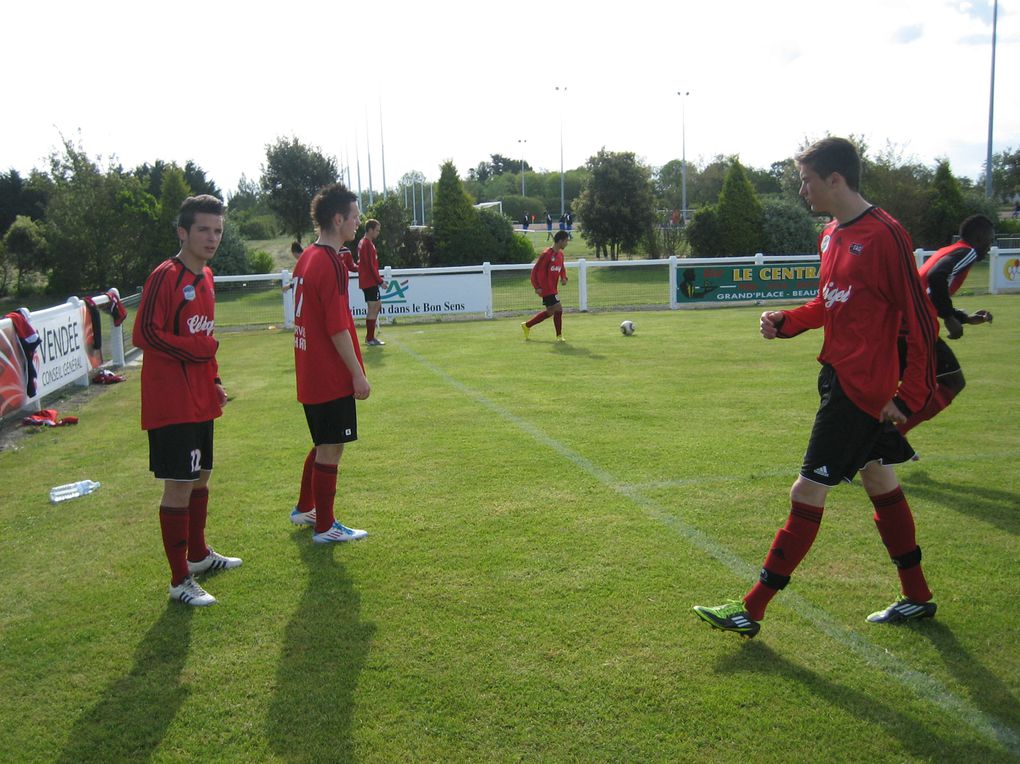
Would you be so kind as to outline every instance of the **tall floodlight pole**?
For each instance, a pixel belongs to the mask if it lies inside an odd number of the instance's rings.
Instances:
[[[363,208],[362,193],[360,166],[360,153],[356,134],[355,139],[356,168],[358,192],[358,201],[359,209]]]
[[[689,94],[689,91],[676,91],[682,100],[682,153],[681,176],[681,190],[682,196],[681,203],[683,224],[686,225],[687,221],[687,200],[686,177],[686,153],[685,146],[686,142],[685,137],[685,126],[686,98]]]
[[[561,181],[560,185],[561,195],[561,218],[565,213],[565,193],[564,170],[563,139],[563,102],[566,96],[567,86],[556,86],[556,90],[562,92],[563,97],[560,100],[560,149],[561,171]]]
[[[368,111],[366,106],[366,146],[368,170],[368,187],[369,203],[370,205],[374,204],[374,197],[372,177],[371,160],[370,140],[369,136],[370,134],[368,116]]]
[[[427,224],[426,216],[425,211],[425,182],[424,177],[422,178],[421,193],[422,224],[423,226]]]
[[[993,8],[993,23],[992,46],[991,68],[990,99],[988,125],[988,136],[985,175],[985,189],[986,197],[991,198],[993,194],[992,173],[993,147],[993,126],[995,83],[996,46],[997,36],[997,0],[994,1]]]
[[[524,144],[527,144],[527,139],[518,139],[518,143],[522,145],[520,148],[522,157],[521,168],[521,194],[523,198],[525,195],[525,179],[524,175],[525,167],[525,159],[524,161],[525,148]]]
[[[384,196],[389,194],[386,181],[385,164],[385,153],[383,131],[382,106],[380,97],[379,102],[379,113],[380,135],[381,158],[382,164],[382,179],[384,190]]]
[[[411,177],[411,186],[410,191],[412,206],[412,215],[413,225],[418,225],[417,204],[416,190],[415,187],[416,180],[414,174]]]

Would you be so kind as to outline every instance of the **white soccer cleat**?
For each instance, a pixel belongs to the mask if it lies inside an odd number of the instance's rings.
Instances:
[[[207,592],[189,575],[181,583],[176,586],[170,584],[169,591],[170,598],[190,606],[209,606],[217,603],[217,600]]]
[[[331,543],[344,542],[356,540],[366,537],[369,534],[364,530],[348,528],[338,521],[335,521],[331,528],[321,533],[317,533],[313,534],[312,539],[314,543]]]
[[[188,561],[188,565],[189,573],[193,575],[210,571],[215,571],[236,568],[243,564],[240,558],[224,556],[214,551],[211,547],[207,547],[208,553],[204,559],[198,562]]]
[[[314,526],[316,519],[316,511],[314,507],[306,512],[302,512],[295,506],[290,514],[290,521],[296,525]]]

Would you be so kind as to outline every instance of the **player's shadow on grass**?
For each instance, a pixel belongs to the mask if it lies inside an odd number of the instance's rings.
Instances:
[[[904,473],[901,479],[907,490],[905,491],[911,499],[917,497],[943,505],[994,525],[1014,535],[1020,535],[1020,494],[988,487],[979,487],[971,485],[963,486],[940,482],[923,471]]]
[[[377,627],[360,619],[360,597],[342,561],[347,544],[319,545],[312,543],[307,532],[294,531],[292,537],[307,573],[306,588],[284,634],[281,659],[277,672],[276,693],[269,706],[267,735],[273,751],[287,762],[349,762],[355,759],[351,736],[358,680]]]
[[[766,673],[781,677],[784,682],[795,682],[808,692],[818,698],[823,707],[841,708],[852,717],[883,728],[900,742],[904,751],[920,760],[947,761],[1003,761],[1003,751],[985,745],[957,740],[945,734],[939,735],[940,725],[927,726],[919,716],[883,702],[884,693],[882,686],[875,686],[867,693],[833,681],[805,667],[792,662],[761,642],[754,641],[723,657],[717,662],[716,671],[727,674],[746,673],[755,677],[755,684],[764,687],[770,683]],[[774,700],[761,712],[786,717],[779,700]],[[798,703],[794,690],[785,702]],[[848,758],[853,759],[853,751],[846,751]]]
[[[127,675],[114,681],[105,691],[96,705],[79,717],[73,727],[64,750],[57,761],[69,764],[86,762],[147,761],[157,750],[179,709],[189,695],[189,689],[180,680],[190,647],[192,608],[169,601],[164,612],[145,635],[135,654],[134,664]]]
[[[606,357],[602,354],[591,351],[588,347],[574,345],[568,342],[553,342],[551,350],[559,355],[576,356],[580,357],[583,356],[595,360],[601,360]]]
[[[959,682],[969,688],[972,701],[988,715],[1009,726],[1013,733],[1014,754],[1020,756],[1020,709],[1020,704],[996,673],[991,671],[975,659],[960,643],[951,629],[937,618],[926,623],[908,623],[906,627],[911,628],[920,636],[927,638],[939,652],[947,668]]]

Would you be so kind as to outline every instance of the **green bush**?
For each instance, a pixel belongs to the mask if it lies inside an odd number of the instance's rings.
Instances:
[[[252,272],[250,268],[248,249],[236,228],[228,225],[224,229],[223,236],[218,250],[210,265],[214,273],[218,275],[244,275]]]
[[[1020,236],[1020,219],[1009,218],[1005,219],[1001,219],[996,222],[996,233],[999,237],[1008,236]],[[994,221],[995,216],[991,216]]]
[[[778,198],[768,198],[762,201],[764,239],[762,253],[776,255],[803,254],[816,254],[818,233],[813,219],[803,205],[786,199]]]
[[[721,248],[719,219],[715,205],[707,205],[696,211],[684,231],[687,241],[691,248],[692,256],[696,258],[715,257],[725,256],[727,254]]]
[[[763,213],[761,204],[745,170],[738,160],[734,158],[726,175],[716,208],[720,239],[719,245],[726,256],[742,256],[753,255],[763,250]]]
[[[522,235],[515,233],[509,218],[491,210],[482,210],[479,215],[482,224],[487,230],[496,245],[488,255],[482,257],[482,261],[486,260],[492,263],[530,263],[534,256],[534,249],[528,240]]]
[[[279,270],[272,255],[267,252],[260,250],[250,254],[249,259],[249,273],[258,274],[273,273]]]
[[[277,226],[274,218],[270,215],[256,216],[242,220],[238,223],[237,227],[242,237],[249,240],[265,240],[275,238],[277,234]]]

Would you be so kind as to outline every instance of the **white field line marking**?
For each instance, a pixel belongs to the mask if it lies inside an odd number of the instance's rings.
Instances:
[[[828,613],[792,591],[784,593],[783,600],[822,633],[854,652],[874,668],[893,678],[920,698],[957,717],[988,740],[996,742],[1013,755],[1020,757],[1020,734],[956,694],[935,678],[907,667],[901,659],[876,646],[857,633],[842,626]],[[548,435],[532,423],[497,404],[478,391],[464,384],[401,342],[391,338],[390,342],[448,385],[564,458],[608,488],[631,501],[650,518],[670,528],[744,581],[752,581],[757,575],[758,567],[750,564],[703,532],[685,523],[657,502],[642,494],[639,488],[619,481],[612,474]]]

